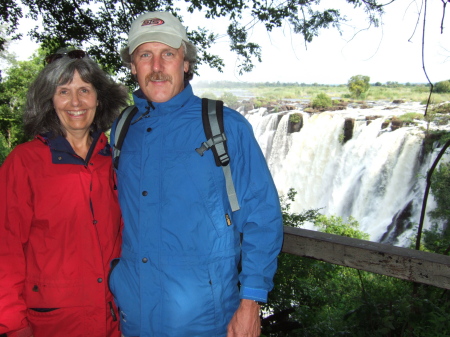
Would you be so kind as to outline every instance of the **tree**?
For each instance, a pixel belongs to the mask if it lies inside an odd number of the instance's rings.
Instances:
[[[6,0],[0,6],[0,24],[4,23],[8,25],[7,34],[16,39],[20,39],[20,34],[13,35],[17,30],[19,19],[24,15],[22,5],[28,10],[27,16],[35,20],[42,19],[44,30],[40,32],[36,27],[30,33],[31,37],[52,52],[67,45],[76,45],[84,48],[107,70],[116,74],[122,66],[118,52],[126,43],[126,34],[129,30],[131,21],[143,12],[159,10],[170,11],[180,18],[183,10],[191,13],[200,12],[208,19],[212,20],[222,17],[228,18],[230,23],[227,30],[230,41],[230,49],[240,57],[240,73],[252,71],[254,59],[261,61],[261,47],[256,43],[249,41],[248,30],[258,23],[263,24],[268,32],[287,24],[292,27],[292,31],[303,36],[305,43],[311,42],[321,29],[333,27],[340,30],[340,25],[348,20],[338,9],[324,8],[320,0],[296,0],[265,2],[253,0],[195,0],[188,2],[167,0],[155,1],[148,0],[132,1],[105,0],[101,1],[87,0],[20,0]],[[188,27],[188,37],[198,46],[200,63],[206,63],[221,71],[224,64],[221,56],[209,54],[208,50],[219,36],[203,28],[192,29]],[[344,0],[341,2],[350,4],[366,12],[369,23],[378,26],[384,6],[380,0]],[[4,49],[4,39],[0,39],[0,50]],[[249,18],[247,23],[244,17]]]
[[[6,70],[6,76],[0,84],[0,164],[3,162],[9,152],[17,145],[27,140],[23,133],[22,120],[22,114],[25,104],[27,91],[29,86],[38,73],[43,67],[42,60],[46,52],[40,49],[30,61],[25,61],[13,62],[12,66]]]
[[[450,80],[445,80],[447,81],[441,81],[436,83],[434,87],[434,92],[439,93],[449,93],[450,91]]]
[[[348,88],[351,93],[354,97],[358,98],[369,90],[370,86],[369,82],[370,82],[370,76],[356,75],[352,76],[348,82]]]

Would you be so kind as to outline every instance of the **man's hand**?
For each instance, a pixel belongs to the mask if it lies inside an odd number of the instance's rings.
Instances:
[[[227,328],[227,337],[256,337],[260,336],[261,332],[260,311],[260,306],[255,301],[246,299],[242,299],[238,308],[234,314]]]

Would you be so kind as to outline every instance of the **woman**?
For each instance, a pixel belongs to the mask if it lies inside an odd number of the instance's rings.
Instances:
[[[120,336],[118,325],[118,313],[107,285],[109,262],[120,255],[122,221],[115,189],[110,147],[104,134],[127,101],[127,90],[114,82],[80,49],[67,53],[55,54],[46,58],[48,63],[31,86],[27,96],[27,103],[24,115],[25,132],[36,137],[32,141],[16,146],[0,168],[0,334],[22,337],[50,337],[54,336],[77,337],[87,337]]]

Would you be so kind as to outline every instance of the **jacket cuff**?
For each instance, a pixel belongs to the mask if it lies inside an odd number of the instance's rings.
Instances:
[[[268,291],[267,291],[263,289],[249,288],[250,287],[241,286],[240,291],[240,299],[247,299],[254,300],[254,301],[267,303]]]
[[[31,337],[33,334],[32,328],[28,326],[26,327],[15,331],[9,332],[5,335],[8,337]]]

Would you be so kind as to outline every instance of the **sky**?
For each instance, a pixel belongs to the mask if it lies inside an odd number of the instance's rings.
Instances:
[[[260,24],[249,33],[251,41],[260,44],[262,48],[262,63],[256,62],[256,66],[252,72],[239,76],[237,65],[237,56],[229,51],[229,44],[225,34],[228,22],[224,20],[207,20],[200,14],[186,14],[182,17],[188,29],[194,29],[199,26],[211,29],[215,33],[222,36],[211,51],[224,58],[226,66],[222,73],[205,65],[199,66],[199,75],[195,76],[192,82],[224,80],[239,82],[287,82],[329,84],[346,84],[352,75],[369,75],[371,83],[392,81],[402,83],[428,83],[427,77],[424,72],[423,65],[431,83],[450,79],[450,8],[447,9],[442,35],[441,26],[443,0],[428,0],[425,34],[424,64],[422,58],[423,13],[418,17],[422,0],[397,0],[385,8],[385,13],[381,19],[383,23],[380,27],[368,27],[366,16],[361,9],[355,9],[343,0],[322,0],[323,5],[340,9],[350,21],[342,26],[343,32],[341,36],[335,28],[320,31],[319,36],[305,46],[302,36],[292,33],[288,25],[268,33]],[[24,59],[30,56],[37,46],[29,40],[25,39],[12,45],[11,50]],[[35,23],[22,21],[22,29]]]

